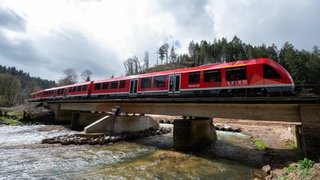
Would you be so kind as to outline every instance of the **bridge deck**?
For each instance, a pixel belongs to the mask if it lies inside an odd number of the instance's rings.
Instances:
[[[139,98],[117,99],[106,99],[74,100],[65,100],[49,101],[49,105],[59,104],[60,110],[72,111],[111,112],[114,107],[120,108],[120,112],[131,113],[152,114],[173,115],[204,117],[213,117],[226,118],[241,119],[264,120],[281,121],[300,122],[300,110],[301,106],[308,106],[316,104],[319,104],[320,100],[318,97],[223,97],[214,97],[212,98],[206,97],[204,98]]]
[[[116,98],[104,99],[73,99],[61,100],[47,101],[50,103],[116,103],[114,102],[123,103],[221,103],[252,104],[252,103],[257,104],[315,104],[320,104],[320,96],[293,96],[271,97],[198,97],[196,98],[192,97],[188,98],[182,97],[176,96],[178,97],[171,96],[173,97],[165,98],[162,97],[158,98],[122,98],[114,99]]]

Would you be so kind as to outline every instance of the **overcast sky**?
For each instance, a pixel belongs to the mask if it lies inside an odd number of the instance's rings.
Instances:
[[[86,69],[90,69],[93,73],[92,79],[108,78],[112,75],[119,76],[124,75],[124,67],[122,62],[126,59],[135,55],[142,60],[145,51],[149,51],[151,64],[156,63],[156,51],[164,42],[175,46],[180,53],[187,53],[188,44],[192,40],[198,43],[202,40],[211,41],[225,37],[230,41],[236,35],[245,43],[255,45],[265,44],[270,46],[273,42],[280,49],[287,40],[298,49],[312,50],[315,45],[320,45],[320,0],[314,0],[22,0],[0,0],[0,65],[9,66],[14,66],[32,75],[51,80],[59,80],[62,76],[62,71],[68,68],[74,68],[79,74]]]

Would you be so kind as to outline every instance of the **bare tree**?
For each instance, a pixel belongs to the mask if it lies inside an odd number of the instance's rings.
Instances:
[[[69,68],[63,71],[64,76],[60,79],[58,84],[61,85],[65,85],[74,84],[78,82],[78,76],[75,70],[71,68]]]
[[[175,63],[177,59],[177,56],[179,55],[176,54],[174,46],[172,46],[170,52],[170,58],[172,63]]]
[[[82,80],[85,82],[87,82],[91,80],[92,71],[88,69],[87,69],[83,71],[81,75]]]
[[[16,103],[17,101],[17,97],[19,93],[21,85],[19,79],[11,75],[7,74],[3,74],[1,75],[0,76],[0,85],[1,83],[0,90],[0,103],[2,103],[6,105],[12,105]]]
[[[149,68],[149,52],[146,51],[145,54],[143,61],[144,65],[143,63],[143,69],[145,69]]]
[[[166,63],[167,64],[168,64],[169,56],[169,47],[170,47],[168,43],[165,43],[163,46],[165,51]]]
[[[166,49],[164,45],[163,45],[159,48],[158,53],[160,61],[161,59],[161,64],[163,64],[163,61],[166,55]]]
[[[131,75],[139,73],[141,70],[141,65],[139,59],[135,56],[131,58],[129,58],[123,62],[124,68],[125,66],[125,71],[126,75]]]

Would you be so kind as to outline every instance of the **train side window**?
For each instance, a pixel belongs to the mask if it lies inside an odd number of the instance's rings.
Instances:
[[[150,77],[145,77],[147,78],[142,78],[141,81],[141,88],[151,88],[151,84],[152,78]]]
[[[101,83],[98,83],[94,85],[94,90],[100,90],[101,88]]]
[[[109,86],[109,82],[104,82],[102,85],[102,90],[107,90]]]
[[[220,69],[218,70],[212,70],[204,71],[204,82],[221,82],[221,71]]]
[[[83,85],[82,90],[82,91],[86,91],[87,89],[87,85]]]
[[[166,76],[157,76],[155,77],[154,78],[154,83],[153,87],[156,88],[161,88],[165,87],[165,84]]]
[[[126,80],[121,80],[119,86],[119,88],[125,88]]]
[[[200,72],[190,72],[188,75],[188,83],[191,84],[195,84],[200,83]]]
[[[82,86],[77,86],[77,92],[80,92],[82,90]]]
[[[227,68],[226,71],[226,79],[227,81],[242,80],[247,79],[246,71],[246,67],[237,67],[235,68]]]
[[[263,70],[264,78],[269,79],[282,79],[282,76],[272,67],[266,64],[263,64]]]
[[[111,81],[110,88],[111,89],[117,89],[118,87],[118,81],[113,81],[112,83]]]
[[[76,92],[76,86],[74,87],[73,88],[72,92]]]

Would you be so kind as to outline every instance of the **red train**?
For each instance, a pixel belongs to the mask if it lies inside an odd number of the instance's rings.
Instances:
[[[57,87],[41,90],[30,95],[29,101],[51,100],[58,99],[91,98],[149,97],[155,97],[180,96],[184,97],[205,96],[253,96],[271,94],[280,94],[280,95],[292,93],[294,89],[294,83],[290,75],[281,65],[274,61],[266,58],[258,58],[260,59],[244,60],[219,64],[212,64],[195,67],[143,74],[114,78],[93,81]]]

